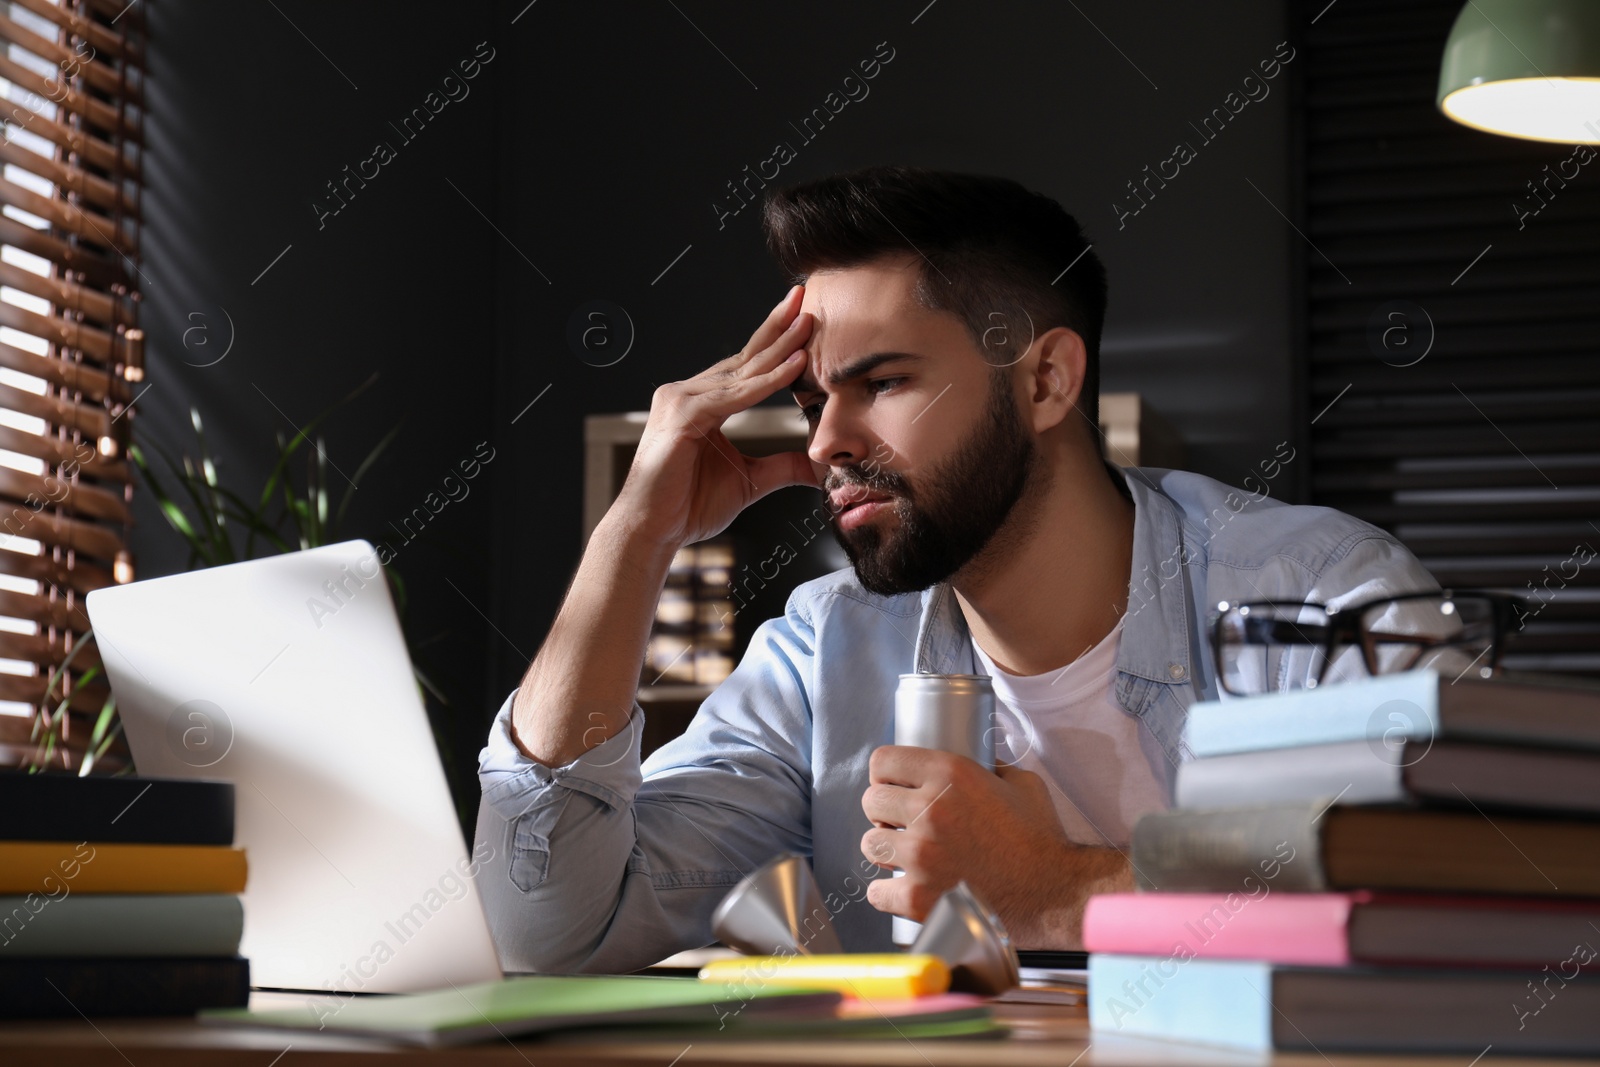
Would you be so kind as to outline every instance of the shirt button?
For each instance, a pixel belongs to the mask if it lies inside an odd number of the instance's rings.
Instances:
[[[1182,680],[1186,674],[1186,669],[1181,663],[1173,663],[1169,665],[1169,674],[1172,679],[1177,680]]]

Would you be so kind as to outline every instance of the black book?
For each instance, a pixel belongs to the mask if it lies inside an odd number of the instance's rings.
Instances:
[[[0,840],[207,845],[232,845],[234,838],[235,804],[234,786],[231,782],[156,778],[32,774],[10,771],[0,772]]]
[[[0,958],[0,1018],[191,1015],[203,1008],[246,1006],[249,996],[249,964],[243,957],[153,959],[149,958]]]

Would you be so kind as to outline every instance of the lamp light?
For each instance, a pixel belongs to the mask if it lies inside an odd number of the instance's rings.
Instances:
[[[1595,0],[1467,0],[1446,41],[1436,102],[1445,116],[1477,130],[1525,139],[1566,144],[1600,144],[1600,3]]]

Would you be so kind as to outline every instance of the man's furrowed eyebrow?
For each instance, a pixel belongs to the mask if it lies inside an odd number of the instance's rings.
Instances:
[[[829,384],[837,386],[868,373],[885,363],[900,361],[924,361],[926,357],[913,353],[892,351],[871,353],[835,370],[828,375]],[[818,386],[808,375],[791,384],[791,392],[795,394],[804,394],[820,392]]]

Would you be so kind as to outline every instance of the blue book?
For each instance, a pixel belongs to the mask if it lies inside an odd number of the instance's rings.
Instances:
[[[1496,1053],[1553,1054],[1600,1054],[1600,975],[1580,972],[1595,950],[1580,942],[1569,958],[1550,961],[1542,970],[1444,969],[1355,967],[1329,968],[1276,966],[1264,962],[1095,954],[1089,960],[1089,1019],[1096,1038],[1114,1033],[1255,1051],[1300,1050],[1311,1052],[1453,1052],[1476,1057],[1492,1046]]]
[[[1438,738],[1600,750],[1600,686],[1583,678],[1532,674],[1483,679],[1442,677],[1431,668],[1346,681],[1319,688],[1198,702],[1189,709],[1184,738],[1196,757],[1357,741],[1395,747],[1407,741],[1428,741]]]

